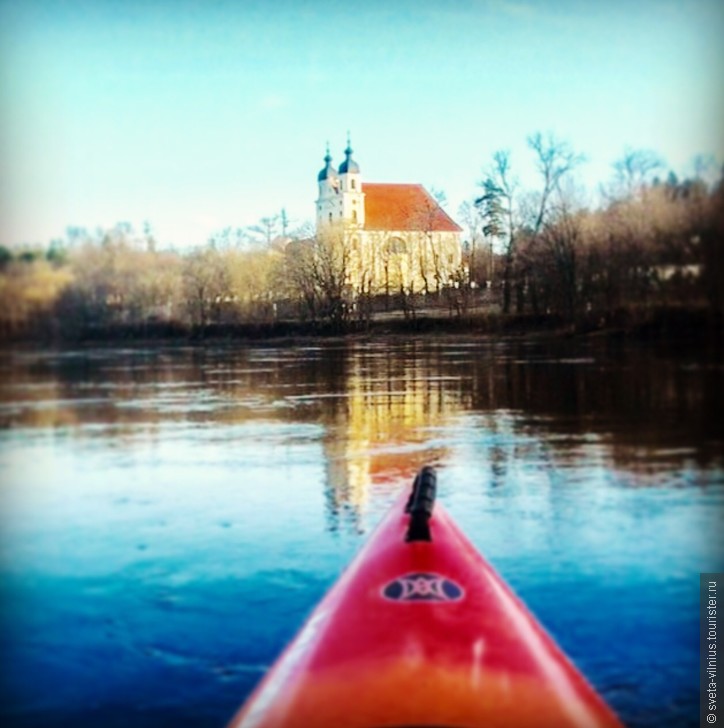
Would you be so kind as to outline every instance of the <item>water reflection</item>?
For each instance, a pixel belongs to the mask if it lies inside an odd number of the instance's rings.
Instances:
[[[436,362],[418,355],[414,350],[393,358],[379,346],[356,350],[348,357],[339,395],[331,397],[334,405],[329,412],[325,452],[327,464],[327,499],[332,529],[340,517],[353,522],[360,528],[371,486],[381,489],[390,484],[396,485],[413,470],[425,463],[439,461],[444,457],[444,448],[436,447],[429,442],[429,431],[434,427],[443,426],[462,409],[460,399],[445,387],[445,378],[436,375]]]
[[[0,390],[1,644],[16,669],[2,689],[0,715],[18,726],[107,723],[112,705],[136,706],[125,724],[152,725],[180,719],[190,725],[222,724],[345,564],[397,492],[424,462],[440,466],[441,497],[476,545],[492,560],[631,725],[686,725],[696,703],[697,573],[724,569],[717,545],[724,500],[724,366],[714,357],[599,341],[500,342],[453,339],[340,342],[322,346],[181,348],[0,353]],[[669,662],[652,675],[650,667],[665,640],[672,645]],[[664,679],[673,705],[664,716],[658,708],[662,687]],[[40,689],[66,683],[70,673],[72,685],[41,700]],[[96,666],[113,662],[100,686]]]
[[[493,440],[487,454],[491,484],[503,486],[511,463],[526,457],[517,439],[512,450],[495,437],[505,431],[543,441],[552,461],[560,451],[568,458],[590,458],[593,444],[632,486],[657,482],[656,472],[721,465],[724,424],[722,417],[724,368],[720,362],[700,363],[694,355],[659,355],[649,349],[600,342],[570,343],[410,342],[394,344],[363,343],[322,347],[129,350],[95,350],[58,353],[6,353],[0,360],[0,427],[6,429],[43,428],[78,438],[106,437],[112,427],[116,447],[133,447],[140,433],[147,444],[164,437],[169,423],[229,425],[270,421],[321,423],[325,428],[324,446],[330,511],[348,508],[357,513],[363,511],[372,483],[394,480],[427,461],[443,462],[450,449],[450,428],[465,415],[477,414],[466,420],[464,437],[475,438],[481,430]]]

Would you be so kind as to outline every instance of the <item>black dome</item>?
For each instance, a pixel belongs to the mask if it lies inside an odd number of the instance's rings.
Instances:
[[[350,159],[344,161],[340,166],[339,170],[339,174],[345,174],[349,172],[355,173],[359,173],[359,165],[355,161],[350,158]]]
[[[318,177],[318,181],[323,181],[329,178],[337,177],[337,170],[330,164],[329,164],[319,172]]]
[[[323,181],[329,178],[337,177],[337,170],[333,167],[331,163],[332,159],[328,151],[324,158],[325,163],[325,167],[319,172],[318,177],[318,181]]]
[[[348,142],[348,146],[345,150],[345,160],[340,166],[339,170],[339,174],[345,174],[349,172],[354,173],[359,173],[360,169],[358,164],[353,160],[351,155],[353,151]]]

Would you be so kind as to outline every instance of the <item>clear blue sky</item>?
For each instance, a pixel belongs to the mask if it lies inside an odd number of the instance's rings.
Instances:
[[[125,219],[138,226],[149,219],[161,243],[203,243],[214,229],[248,225],[285,207],[294,222],[311,218],[326,140],[339,164],[348,128],[364,180],[380,182],[420,182],[446,191],[453,215],[461,201],[474,197],[483,169],[495,149],[511,148],[515,167],[527,182],[530,164],[524,138],[533,131],[552,131],[589,157],[582,179],[591,189],[610,176],[610,165],[626,146],[656,150],[679,175],[690,171],[693,155],[706,152],[724,160],[724,4],[716,0],[561,1],[510,0],[255,2],[120,0],[0,0],[0,243],[41,242],[63,235],[67,225],[108,226]]]

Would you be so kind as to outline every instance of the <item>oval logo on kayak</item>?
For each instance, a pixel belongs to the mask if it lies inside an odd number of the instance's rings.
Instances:
[[[389,600],[409,602],[447,602],[459,600],[464,594],[462,587],[453,581],[437,574],[420,572],[422,573],[411,573],[397,578],[385,585],[382,592],[383,596]]]

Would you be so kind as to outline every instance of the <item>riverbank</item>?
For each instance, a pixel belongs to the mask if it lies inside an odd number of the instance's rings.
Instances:
[[[670,340],[711,343],[720,346],[724,341],[724,315],[707,307],[659,307],[623,308],[608,314],[589,314],[572,323],[557,315],[481,313],[463,316],[453,316],[436,311],[422,311],[413,316],[396,315],[334,323],[287,320],[190,326],[176,322],[148,322],[140,324],[113,324],[70,330],[44,330],[3,338],[3,344],[15,343],[48,345],[89,344],[125,344],[131,342],[148,346],[156,344],[209,344],[238,341],[267,342],[292,342],[316,339],[374,338],[417,335],[469,335],[477,337],[585,337],[594,336],[624,338],[634,341],[666,341]]]

